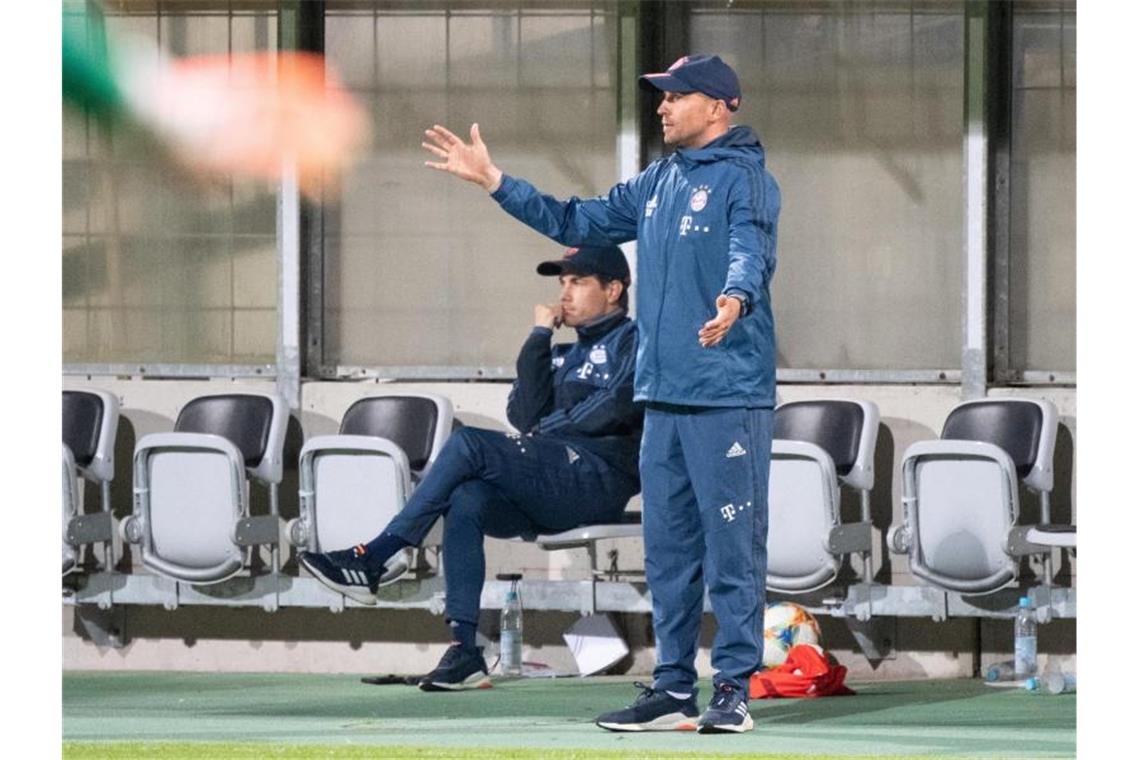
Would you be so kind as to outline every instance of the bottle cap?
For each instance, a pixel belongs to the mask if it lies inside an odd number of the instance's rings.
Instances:
[[[1019,607],[1023,608],[1027,608],[1031,607],[1031,599],[1027,596],[1022,596],[1019,600]]]
[[[1025,689],[1029,691],[1036,691],[1039,686],[1037,677],[1029,677],[1025,682]]]

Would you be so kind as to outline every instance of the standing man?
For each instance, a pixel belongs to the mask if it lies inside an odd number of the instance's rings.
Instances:
[[[505,175],[494,164],[475,124],[468,144],[438,124],[428,131],[425,146],[438,160],[426,164],[483,186],[507,213],[565,245],[599,245],[638,240],[639,336],[634,399],[647,402],[641,456],[647,579],[653,598],[657,659],[653,682],[629,708],[599,716],[597,724],[611,730],[696,730],[703,732],[743,732],[754,726],[748,711],[748,679],[761,665],[766,568],[767,488],[775,397],[775,342],[768,286],[774,271],[780,193],[766,168],[763,149],[753,129],[729,124],[742,96],[736,73],[716,55],[694,55],[681,58],[666,72],[641,76],[640,83],[664,93],[659,109],[665,142],[677,149],[599,198],[558,201],[521,179]],[[713,645],[714,693],[707,709],[697,721],[695,657],[706,586],[719,628]]]
[[[507,416],[518,435],[471,427],[460,428],[449,439],[404,508],[377,537],[348,550],[301,554],[300,565],[326,586],[366,604],[376,604],[377,587],[396,581],[401,573],[386,565],[399,550],[421,543],[439,517],[445,520],[442,551],[446,586],[445,614],[453,639],[438,666],[418,683],[424,691],[456,690],[489,685],[487,666],[475,640],[485,568],[484,535],[507,538],[565,531],[583,524],[617,522],[631,497],[638,493],[638,452],[643,414],[632,398],[637,336],[636,327],[627,316],[630,273],[623,251],[612,245],[571,249],[560,259],[538,264],[538,274],[559,277],[562,295],[557,305],[535,305],[535,323],[517,358],[517,379],[508,397]],[[553,330],[562,324],[576,329],[577,342],[551,345]]]

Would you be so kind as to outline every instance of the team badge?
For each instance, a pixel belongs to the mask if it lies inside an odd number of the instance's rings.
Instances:
[[[708,200],[708,188],[705,186],[700,186],[693,194],[690,201],[690,208],[694,213],[699,212],[707,206]]]
[[[564,356],[557,356],[552,359],[552,366],[556,369],[560,367],[564,364],[565,358]]]
[[[604,346],[597,346],[590,351],[589,358],[590,362],[596,365],[604,364],[609,360]]]

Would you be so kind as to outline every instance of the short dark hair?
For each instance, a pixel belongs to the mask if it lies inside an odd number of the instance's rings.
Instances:
[[[618,302],[618,306],[624,310],[628,311],[629,307],[629,282],[623,279],[607,277],[603,275],[593,275],[600,283],[603,288],[607,287],[610,282],[616,281],[621,283],[623,287]]]

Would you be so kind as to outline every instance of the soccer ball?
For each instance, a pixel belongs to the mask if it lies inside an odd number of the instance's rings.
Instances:
[[[821,637],[820,630],[817,622],[807,610],[797,604],[786,602],[779,602],[767,606],[764,615],[764,635],[763,666],[774,667],[784,662],[792,646],[799,644],[811,644],[818,645]]]

